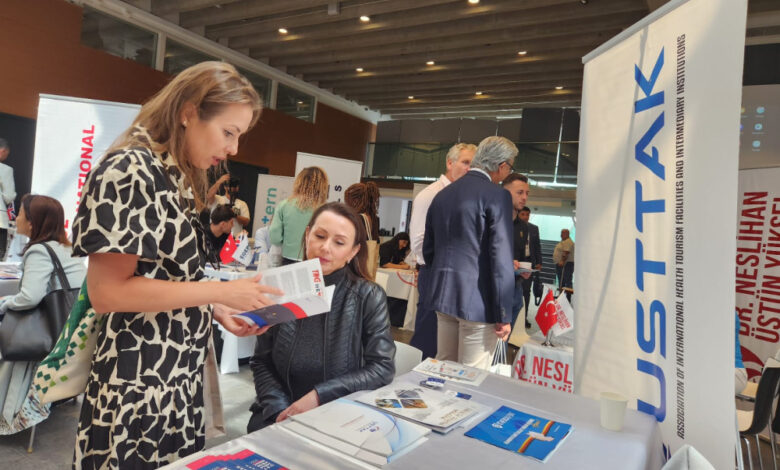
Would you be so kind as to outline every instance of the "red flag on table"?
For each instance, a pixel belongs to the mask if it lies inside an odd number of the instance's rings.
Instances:
[[[233,237],[231,232],[228,237],[220,253],[220,258],[222,263],[227,264],[234,261],[233,255],[236,251],[238,247],[236,241]]]
[[[555,299],[553,295],[552,290],[548,290],[538,309],[535,319],[542,333],[546,336],[551,327],[553,327],[557,322],[557,309],[555,303]]]

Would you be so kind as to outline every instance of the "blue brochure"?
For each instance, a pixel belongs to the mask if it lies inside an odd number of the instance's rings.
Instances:
[[[505,406],[504,405],[469,431],[465,435],[543,462],[547,459],[570,433],[573,427],[569,424],[562,423],[532,415]]]

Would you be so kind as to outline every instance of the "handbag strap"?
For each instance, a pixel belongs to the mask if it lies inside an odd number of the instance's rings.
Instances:
[[[371,229],[371,225],[367,215],[364,213],[360,213],[361,217],[363,218],[364,224],[366,228],[367,234],[367,240],[373,240]]]
[[[54,270],[52,275],[56,274],[60,282],[61,289],[70,290],[71,288],[66,275],[58,257],[51,247],[44,242],[39,243],[43,245],[48,252],[52,260],[54,266]]]

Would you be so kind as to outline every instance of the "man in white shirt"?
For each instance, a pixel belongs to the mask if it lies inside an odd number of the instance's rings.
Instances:
[[[422,300],[426,285],[427,277],[422,251],[427,213],[433,199],[439,191],[468,172],[477,147],[473,144],[459,143],[451,147],[447,154],[446,161],[446,173],[441,175],[439,179],[422,190],[414,199],[409,229],[412,253],[416,259],[418,270],[418,283],[419,298],[415,321],[415,332],[409,344],[423,351],[423,359],[436,356],[437,350],[437,318],[435,312],[424,307]]]
[[[9,218],[7,210],[7,206],[13,203],[16,196],[13,169],[4,163],[10,152],[10,147],[5,139],[0,138],[0,192],[2,196],[3,204],[0,208],[0,260],[4,259],[6,254],[8,238]]]
[[[225,174],[210,188],[207,194],[207,203],[212,212],[218,205],[227,205],[231,206],[236,216],[233,220],[232,234],[234,238],[240,235],[246,226],[247,227],[250,221],[250,213],[247,203],[237,198],[240,187],[240,180],[237,178],[232,178],[229,174]],[[221,186],[226,184],[226,195],[221,195],[217,194]]]

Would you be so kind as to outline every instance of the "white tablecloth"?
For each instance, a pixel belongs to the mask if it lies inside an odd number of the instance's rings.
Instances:
[[[662,449],[659,429],[653,416],[627,409],[624,429],[620,432],[607,431],[599,426],[599,402],[584,397],[528,385],[520,381],[491,374],[478,388],[448,383],[446,388],[472,394],[473,400],[490,406],[492,411],[503,405],[542,416],[552,417],[573,425],[573,431],[546,463],[541,463],[465,436],[465,428],[456,429],[446,435],[432,434],[427,442],[384,467],[388,469],[433,469],[442,468],[509,469],[652,470],[661,468]],[[364,467],[338,458],[312,443],[273,426],[210,449],[207,454],[223,454],[247,448],[291,469],[350,470]],[[207,452],[201,452],[176,463],[168,468],[183,468],[187,463],[204,456]],[[400,379],[418,382],[427,376],[410,371]]]
[[[383,268],[378,268],[377,271],[387,274],[388,278],[386,289],[387,296],[400,299],[407,300],[410,294],[410,291],[416,287],[415,270],[406,270]]]
[[[531,338],[521,345],[514,359],[512,377],[541,386],[572,393],[573,367],[573,348],[566,346],[542,346],[538,340]]]
[[[19,279],[0,279],[0,297],[11,295],[14,295],[19,292],[19,283],[20,283]]]

